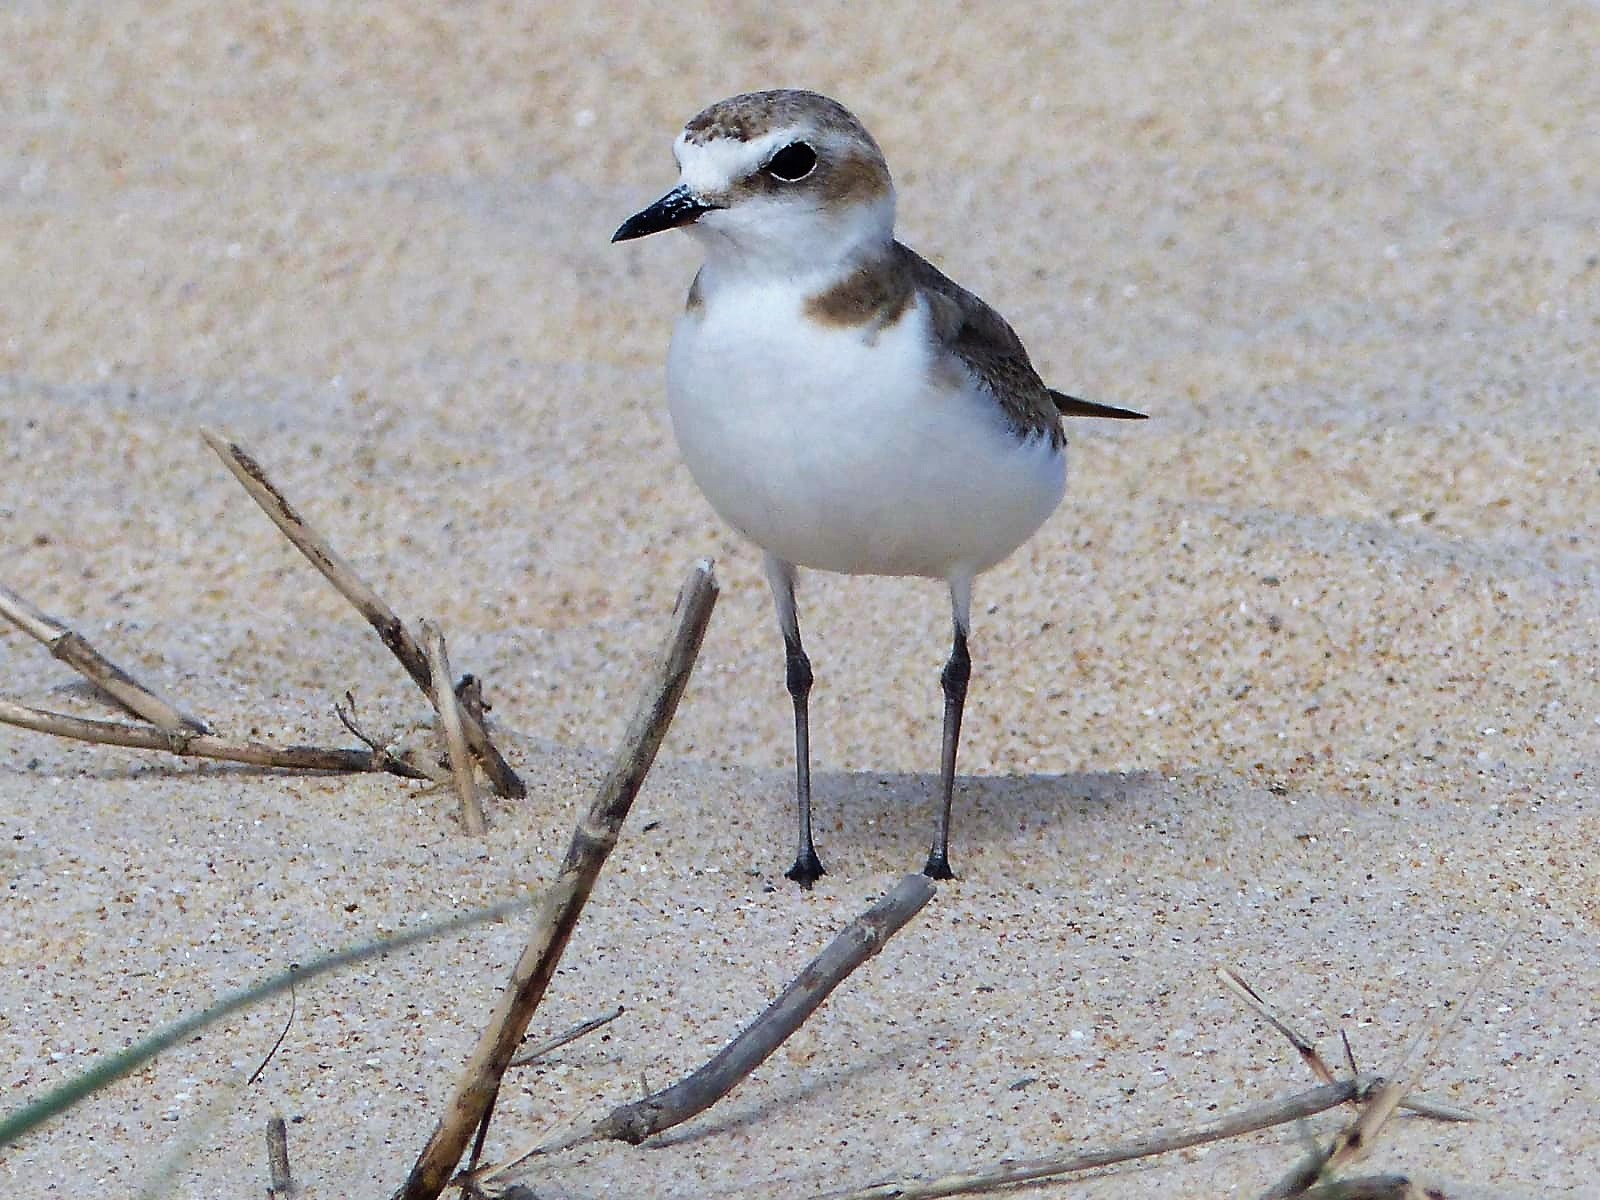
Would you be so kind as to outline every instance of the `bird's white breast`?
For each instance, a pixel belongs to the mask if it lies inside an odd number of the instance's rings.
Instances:
[[[673,337],[668,366],[669,408],[678,443],[696,481],[720,516],[759,546],[797,565],[844,573],[949,577],[983,571],[1014,551],[1055,510],[1065,487],[1065,456],[1044,437],[1019,438],[990,395],[947,370],[934,371],[936,350],[920,300],[889,328],[826,326],[804,313],[804,290],[786,282],[754,281],[719,286],[683,315]]]

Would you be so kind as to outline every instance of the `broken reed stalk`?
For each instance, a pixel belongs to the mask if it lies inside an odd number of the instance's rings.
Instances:
[[[437,709],[439,703],[426,657],[393,610],[381,598],[303,517],[266,475],[257,461],[238,444],[221,438],[206,429],[200,435],[268,517],[304,557],[358,610]],[[470,711],[462,722],[467,739],[497,795],[509,798],[525,798],[527,788],[494,746],[482,722]]]
[[[1242,1109],[1197,1127],[1158,1131],[1124,1144],[1069,1156],[1002,1164],[988,1170],[954,1173],[927,1180],[908,1180],[881,1184],[840,1195],[835,1200],[927,1200],[966,1193],[991,1191],[1021,1183],[1073,1174],[1248,1134],[1315,1115],[1362,1096],[1358,1082],[1349,1080],[1320,1086],[1281,1100],[1268,1102]]]
[[[101,654],[88,640],[55,618],[44,614],[15,592],[0,585],[0,614],[49,648],[53,656],[71,666],[124,709],[152,723],[146,726],[82,718],[0,700],[0,723],[73,740],[274,768],[352,773],[384,772],[411,779],[432,778],[427,768],[378,746],[345,723],[370,746],[370,752],[311,746],[278,747],[217,736],[208,723],[176,708]]]
[[[1261,1200],[1284,1200],[1303,1196],[1320,1184],[1329,1182],[1332,1173],[1365,1156],[1409,1089],[1408,1083],[1382,1082],[1369,1093],[1356,1117],[1333,1138],[1326,1150],[1317,1150],[1261,1195]]]
[[[268,1200],[289,1200],[297,1191],[291,1172],[287,1141],[286,1123],[283,1117],[275,1115],[269,1119],[267,1129],[267,1144],[269,1177]]]
[[[24,706],[0,698],[0,722],[72,740],[172,753],[177,756],[203,758],[275,768],[353,773],[384,772],[411,779],[426,779],[427,775],[399,757],[381,751],[301,746],[276,747],[218,736],[82,718]]]
[[[1336,1077],[1311,1041],[1287,1023],[1287,1019],[1234,969],[1224,966],[1216,968],[1217,976],[1229,991],[1288,1041],[1320,1082],[1331,1083],[1336,1081]],[[1419,1095],[1401,1098],[1401,1106],[1419,1115],[1444,1121],[1459,1122],[1474,1121],[1475,1117],[1464,1109]],[[1351,1075],[1367,1091],[1384,1081],[1370,1074],[1364,1075],[1358,1071],[1347,1038],[1342,1038]]]
[[[558,1049],[601,1028],[622,1016],[625,1010],[621,1005],[611,1012],[582,1022],[527,1049],[509,1063],[509,1067],[519,1067],[533,1064]]]
[[[1367,1112],[1390,1114],[1401,1104],[1430,1119],[1457,1122],[1476,1120],[1471,1114],[1450,1105],[1405,1095],[1420,1079],[1420,1068],[1404,1086],[1369,1075],[1336,1080],[1311,1041],[1295,1031],[1264,997],[1232,969],[1224,967],[1217,972],[1224,985],[1284,1037],[1322,1082],[1321,1086],[1283,1100],[1268,1102],[1238,1111],[1192,1129],[1159,1131],[1122,1145],[1061,1158],[1004,1163],[983,1171],[954,1173],[932,1179],[879,1184],[832,1198],[836,1200],[927,1200],[937,1197],[993,1191],[1027,1182],[1069,1175],[1240,1136],[1301,1119],[1350,1102],[1363,1103],[1356,1125],[1369,1129]],[[1410,1200],[1415,1190],[1408,1180],[1393,1176],[1378,1176],[1337,1185],[1324,1181],[1324,1171],[1341,1139],[1335,1139],[1334,1146],[1299,1166],[1261,1200],[1280,1200],[1291,1196],[1307,1200],[1383,1200],[1392,1196]]]
[[[853,971],[880,951],[885,943],[928,903],[936,891],[932,880],[919,873],[906,875],[891,891],[839,933],[751,1024],[701,1067],[677,1083],[640,1100],[621,1105],[583,1129],[554,1136],[530,1153],[552,1153],[593,1141],[616,1140],[635,1144],[698,1115],[728,1094],[787,1040]]]
[[[1325,1149],[1318,1148],[1264,1193],[1260,1200],[1286,1200],[1311,1194],[1321,1185],[1330,1183],[1334,1174],[1366,1157],[1371,1151],[1386,1124],[1420,1082],[1431,1058],[1443,1036],[1445,1027],[1435,1021],[1428,1021],[1415,1040],[1408,1057],[1416,1056],[1419,1046],[1424,1048],[1409,1076],[1401,1081],[1380,1081],[1364,1099],[1364,1103],[1354,1119],[1336,1134]],[[1451,1021],[1459,1019],[1460,1005]],[[1477,989],[1476,981],[1468,994]]]
[[[1335,1081],[1335,1076],[1312,1042],[1288,1024],[1285,1018],[1236,971],[1226,966],[1220,966],[1215,970],[1219,979],[1229,991],[1288,1041],[1320,1082],[1331,1083]]]
[[[100,652],[85,638],[56,619],[35,608],[15,592],[0,584],[0,614],[48,648],[53,657],[67,664],[128,712],[166,731],[208,734],[213,731],[206,722],[183,711],[154,692]]]
[[[398,1195],[408,1200],[434,1200],[447,1185],[469,1143],[492,1107],[504,1073],[547,988],[600,871],[616,843],[622,825],[652,763],[692,672],[719,591],[710,561],[704,559],[694,566],[677,599],[675,623],[612,765],[589,808],[577,824],[557,879],[538,910],[533,932],[439,1121]]]
[[[453,780],[460,802],[460,817],[464,832],[472,836],[482,836],[487,828],[463,728],[463,713],[452,684],[446,646],[441,630],[425,620],[422,624],[423,639],[429,662],[436,706],[446,745]]]
[[[1425,1191],[1402,1175],[1381,1175],[1333,1182],[1314,1187],[1301,1194],[1301,1200],[1444,1200],[1442,1193]]]
[[[1280,1200],[1312,1194],[1321,1185],[1331,1184],[1333,1174],[1368,1156],[1386,1124],[1400,1107],[1418,1108],[1407,1099],[1420,1083],[1445,1037],[1462,1018],[1462,1014],[1491,971],[1500,964],[1516,931],[1514,927],[1466,986],[1453,1007],[1448,1020],[1426,1020],[1405,1055],[1405,1061],[1412,1063],[1409,1073],[1400,1081],[1380,1080],[1366,1097],[1359,1113],[1323,1148],[1318,1148],[1264,1193],[1260,1200]]]

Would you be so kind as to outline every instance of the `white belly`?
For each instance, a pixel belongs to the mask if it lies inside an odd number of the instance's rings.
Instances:
[[[928,369],[931,352],[920,307],[870,340],[861,329],[825,329],[803,318],[795,290],[753,286],[720,293],[704,310],[687,312],[674,333],[668,368],[669,407],[677,441],[696,481],[720,516],[763,549],[799,566],[852,574],[916,575],[943,578],[980,572],[1011,554],[1056,508],[1065,488],[1065,454],[1043,437],[1017,438],[990,397],[978,390],[940,386]]]

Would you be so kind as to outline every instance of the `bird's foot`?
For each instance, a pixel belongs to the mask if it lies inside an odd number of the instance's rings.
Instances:
[[[956,878],[949,864],[947,856],[944,852],[934,849],[929,855],[922,872],[925,876],[935,880],[951,880]]]
[[[785,873],[785,877],[799,884],[802,889],[809,891],[818,879],[827,873],[814,850],[808,847],[806,851],[798,855],[792,867]]]

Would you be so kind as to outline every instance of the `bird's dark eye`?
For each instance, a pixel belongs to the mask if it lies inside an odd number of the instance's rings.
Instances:
[[[809,175],[817,163],[817,154],[811,146],[801,140],[783,147],[769,160],[764,169],[768,174],[782,181],[797,181]]]

